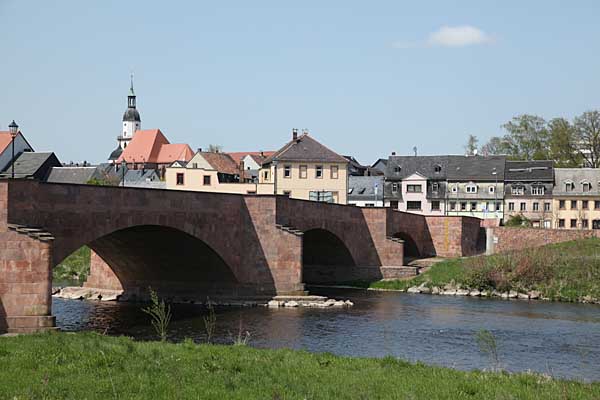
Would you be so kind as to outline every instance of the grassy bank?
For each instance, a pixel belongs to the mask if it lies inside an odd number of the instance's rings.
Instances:
[[[600,299],[600,238],[592,238],[582,240],[560,243],[511,253],[446,260],[432,266],[430,270],[411,280],[397,281],[383,281],[361,284],[372,288],[405,290],[410,287],[425,284],[430,287],[441,286],[454,283],[463,287],[485,291],[497,290],[503,292],[512,290],[525,293],[532,290],[539,291],[543,297],[563,301],[580,301],[592,299]]]
[[[584,384],[579,382],[555,380],[536,375],[478,372],[465,372],[404,362],[392,358],[376,359],[350,358],[288,350],[258,350],[243,346],[196,345],[191,342],[176,344],[153,342],[136,342],[126,337],[109,337],[91,333],[72,334],[54,333],[0,338],[0,374],[0,399],[46,398],[51,399],[167,399],[391,399],[600,399],[600,384]]]
[[[72,285],[80,285],[84,283],[90,271],[90,257],[91,251],[89,247],[83,246],[68,257],[61,263],[53,269],[53,280],[56,282],[63,282]]]

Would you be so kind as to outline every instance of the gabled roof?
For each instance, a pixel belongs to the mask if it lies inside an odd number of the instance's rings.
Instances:
[[[96,172],[97,168],[98,167],[92,166],[88,167],[53,167],[47,179],[48,182],[58,183],[62,183],[85,184],[91,180]]]
[[[330,162],[341,163],[348,163],[347,159],[329,149],[311,137],[308,133],[305,133],[290,141],[263,162],[263,164],[268,164],[275,160],[280,161]]]
[[[506,156],[462,156],[454,155],[448,157],[448,165],[447,180],[462,181],[471,180],[473,181],[480,180],[495,181],[493,180],[503,181],[504,179]]]
[[[600,194],[600,169],[596,168],[554,168],[555,178],[555,184],[553,190],[553,195],[592,195],[596,195]],[[591,187],[589,192],[583,192],[583,182],[589,183]],[[573,183],[573,190],[569,191],[565,191],[565,183]]]
[[[375,200],[375,188],[377,185],[377,198],[380,199],[383,197],[384,189],[384,176],[349,176],[348,181],[348,200]]]
[[[240,171],[238,165],[229,154],[225,153],[209,152],[198,153],[210,164],[210,166],[218,172],[233,175],[239,175]]]
[[[553,161],[547,160],[513,161],[512,161],[507,160],[505,168],[505,181],[552,181],[554,177]]]
[[[257,152],[231,152],[227,153],[235,162],[239,164],[246,156],[251,156],[259,165],[268,157],[272,156],[276,152],[272,151],[261,151]]]
[[[5,150],[6,150],[11,143],[12,142],[12,138],[9,131],[0,131],[0,154]],[[16,137],[21,137],[27,144],[32,151],[34,151],[33,150],[23,135],[19,130]]]
[[[403,179],[417,172],[418,172],[425,177],[432,179],[445,179],[448,172],[448,160],[449,156],[390,156],[386,164],[385,175],[387,178],[394,179]],[[437,167],[439,167],[439,171],[436,171]],[[378,160],[379,162],[383,160]]]
[[[145,170],[140,169],[136,170],[130,169],[125,172],[125,182],[128,183],[142,182],[153,181],[158,181],[159,177],[154,169],[143,169]]]
[[[159,129],[153,129],[151,130],[142,130],[136,131],[132,139],[119,157],[117,162],[121,162],[123,159],[127,162],[161,163],[162,164],[171,163],[176,160],[188,160],[192,158],[193,152],[189,145],[185,144],[170,144],[168,140]]]
[[[43,179],[47,176],[40,176],[40,172],[43,175],[47,175],[52,167],[62,165],[53,152],[24,152],[14,161],[14,166],[15,178],[30,178],[35,177],[35,178]],[[7,177],[12,176],[12,167],[10,163],[7,168],[0,175],[0,177]],[[47,169],[47,172],[41,171],[43,169]]]

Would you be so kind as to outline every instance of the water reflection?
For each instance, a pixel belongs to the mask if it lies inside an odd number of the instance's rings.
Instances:
[[[493,331],[498,343],[500,359],[506,369],[513,371],[531,370],[563,377],[600,381],[600,307],[592,305],[513,301],[443,296],[413,295],[381,292],[343,291],[316,289],[314,293],[353,300],[355,306],[349,309],[274,309],[262,308],[216,309],[217,322],[215,343],[232,343],[240,332],[250,331],[250,345],[261,348],[290,348],[355,356],[381,357],[391,355],[405,359],[465,369],[490,367],[489,360],[479,352],[474,336],[480,329]],[[140,311],[140,305],[121,303],[73,301],[55,299],[53,304],[58,326],[65,330],[94,330],[111,334],[124,334],[140,339],[155,339],[147,316]],[[176,341],[191,338],[199,342],[206,340],[203,317],[207,314],[206,308],[190,305],[175,305],[173,311],[173,321],[170,328],[170,339]]]

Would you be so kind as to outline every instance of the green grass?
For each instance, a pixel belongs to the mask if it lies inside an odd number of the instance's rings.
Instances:
[[[515,252],[494,255],[452,259],[435,264],[426,272],[410,280],[392,280],[367,283],[363,282],[358,286],[382,289],[405,290],[409,287],[425,283],[430,287],[436,286],[441,287],[450,283],[455,283],[472,289],[505,291],[512,290],[524,292],[532,290],[540,291],[544,297],[564,301],[581,301],[586,297],[600,300],[600,238],[586,239],[556,244]]]
[[[84,246],[74,252],[53,269],[53,280],[56,282],[65,283],[71,285],[80,285],[84,283],[90,271],[90,256],[91,252],[90,247]]]
[[[389,357],[382,359],[352,358],[288,350],[259,350],[243,346],[197,345],[189,341],[179,344],[152,342],[137,342],[125,337],[111,337],[90,333],[52,333],[0,338],[0,399],[296,399],[596,399],[600,398],[600,383],[588,384],[572,381],[555,380],[534,374],[514,374],[473,371],[467,372],[406,362]]]

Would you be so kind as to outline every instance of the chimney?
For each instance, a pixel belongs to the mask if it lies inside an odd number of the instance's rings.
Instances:
[[[197,150],[197,152],[201,153],[202,152],[202,148],[200,146]]]
[[[239,165],[239,173],[240,175],[239,182],[243,182],[245,181],[244,172],[245,165],[243,160],[240,160]]]
[[[260,151],[260,154],[261,158],[264,158],[264,152],[262,151]]]
[[[297,140],[298,138],[298,129],[294,128],[292,131],[292,138],[293,140]]]
[[[396,152],[395,151],[391,153],[392,156],[396,156]]]

